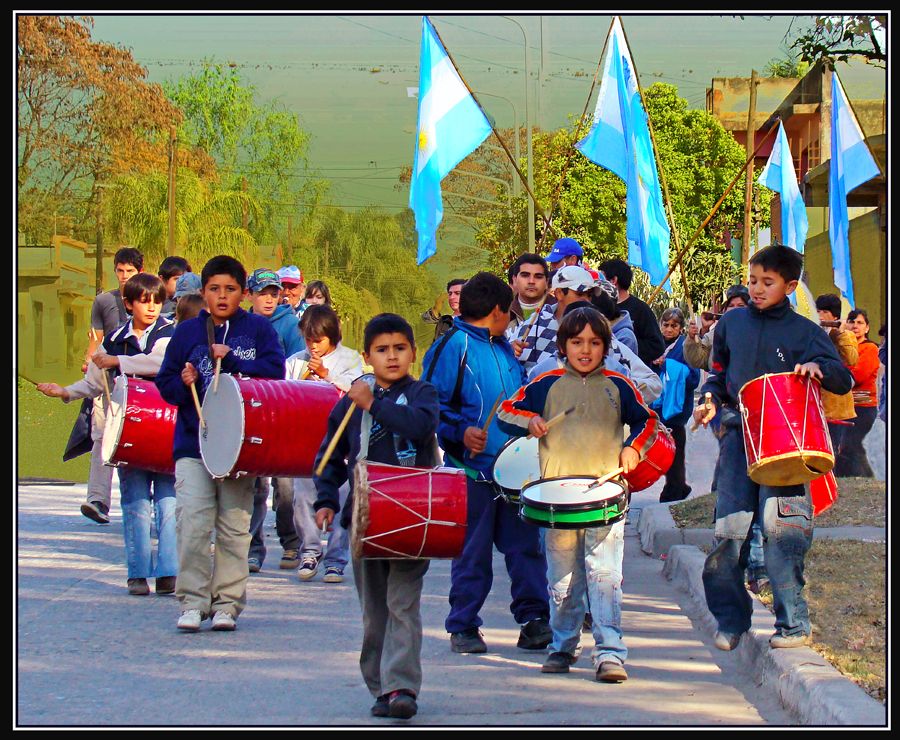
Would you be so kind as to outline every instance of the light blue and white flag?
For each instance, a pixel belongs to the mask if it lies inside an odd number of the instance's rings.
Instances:
[[[847,207],[847,193],[879,174],[880,170],[867,145],[861,129],[848,102],[836,71],[832,76],[831,157],[829,171],[829,236],[831,245],[835,286],[839,288],[842,295],[851,305],[855,305],[850,259],[849,222]]]
[[[780,194],[782,243],[803,254],[808,229],[808,221],[805,204],[798,185],[791,152],[782,122],[779,121],[779,129],[769,158],[759,177],[758,182],[767,188]]]
[[[440,182],[455,166],[479,146],[491,132],[491,126],[481,109],[459,76],[427,17],[423,17],[420,59],[419,93],[416,144],[410,191],[409,206],[414,211],[418,238],[417,263],[421,264],[436,253],[436,231],[443,218],[443,211]]]
[[[620,21],[616,16],[611,28],[592,128],[576,146],[589,160],[612,171],[626,183],[627,194],[626,207],[627,220],[628,262],[648,273],[652,284],[659,285],[668,270],[670,229],[666,218],[646,112],[643,107],[634,67]],[[670,283],[666,280],[665,289],[670,290]]]

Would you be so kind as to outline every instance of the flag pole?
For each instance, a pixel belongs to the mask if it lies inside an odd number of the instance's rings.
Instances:
[[[772,126],[764,136],[755,150],[735,176],[723,194],[712,208],[710,212],[685,245],[678,256],[679,260],[684,254],[691,247],[718,210],[726,198],[734,188],[748,167],[768,140],[772,133],[777,130],[780,117],[776,117]],[[670,267],[660,285],[656,287],[648,300],[650,304],[662,288],[661,287],[674,271],[674,267]]]
[[[550,221],[541,208],[525,177],[509,148],[497,131],[487,115],[484,108],[467,82],[462,75],[460,70],[454,59],[433,23],[429,19],[429,23],[461,81],[490,125],[492,131],[506,154],[519,177],[526,191],[531,198],[537,209],[541,211],[541,216],[546,228],[554,230]]]
[[[644,111],[647,117],[648,129],[650,135],[659,176],[665,197],[664,203],[674,239],[677,254],[676,263],[680,270],[683,285],[691,319],[693,320],[694,313],[682,258],[682,253],[679,234],[671,208],[670,197],[664,172],[659,155],[653,127],[634,59],[625,29],[620,16],[617,16],[619,20],[632,63],[636,83]],[[665,284],[667,278],[661,281],[660,287]],[[657,295],[659,291],[655,290],[653,296]]]
[[[570,150],[561,172],[560,179],[552,199],[550,209],[550,221],[552,222],[553,214],[558,204],[563,185],[576,150],[574,145],[580,137],[581,131],[601,69],[614,21],[612,20],[607,34],[584,108],[575,133],[573,145]],[[539,253],[548,232],[544,229],[534,251]]]

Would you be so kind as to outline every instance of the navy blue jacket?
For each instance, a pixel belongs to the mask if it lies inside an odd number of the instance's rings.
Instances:
[[[762,312],[753,305],[728,311],[716,325],[712,353],[712,372],[700,391],[712,393],[716,405],[737,406],[738,394],[744,384],[765,374],[792,372],[797,364],[816,362],[823,373],[821,384],[824,389],[839,395],[849,392],[853,384],[852,374],[844,365],[828,335],[816,324],[795,312],[786,297],[781,303]]]
[[[198,392],[201,403],[214,374],[215,367],[210,358],[207,334],[207,311],[203,308],[198,316],[180,323],[167,347],[163,364],[154,380],[164,400],[178,407],[173,453],[175,460],[185,457],[200,458],[198,431],[199,421],[190,388],[182,382],[181,373],[188,361],[199,371]],[[215,329],[215,343],[228,345],[232,350],[222,360],[222,372],[283,380],[285,372],[285,357],[278,337],[268,320],[239,308],[229,321]]]
[[[131,327],[130,319],[109,335],[105,336],[101,343],[106,354],[120,356],[134,356],[142,354],[150,354],[157,340],[166,337],[172,338],[176,326],[169,320],[160,316],[151,329],[146,339],[145,349],[141,349],[137,338],[133,335],[127,336]],[[115,368],[114,376],[120,373],[119,369]]]

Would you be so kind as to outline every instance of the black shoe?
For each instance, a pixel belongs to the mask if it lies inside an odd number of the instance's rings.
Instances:
[[[685,486],[681,491],[673,492],[669,489],[664,488],[660,495],[659,502],[662,503],[668,503],[681,501],[686,499],[690,494],[693,489],[689,486]]]
[[[379,695],[370,710],[371,715],[375,717],[389,717],[389,695]]]
[[[128,591],[130,595],[137,595],[141,596],[148,595],[150,592],[149,586],[145,578],[128,578],[127,583]]]
[[[109,524],[110,520],[108,513],[109,509],[108,506],[101,502],[90,501],[82,504],[80,509],[82,514],[86,517],[100,524]]]
[[[586,612],[584,618],[582,628],[582,633],[592,633],[592,629],[593,621],[591,612]]]
[[[388,705],[388,716],[392,718],[408,719],[414,716],[417,712],[417,705],[414,694],[410,691],[406,690],[393,691],[389,696]]]
[[[517,647],[528,650],[543,650],[549,645],[553,638],[553,634],[547,619],[543,618],[536,618],[522,626],[518,640]]]
[[[174,594],[176,586],[176,576],[166,576],[164,577],[157,577],[155,583],[156,587],[155,590],[158,595]]]
[[[485,643],[478,628],[472,628],[459,632],[451,633],[451,650],[456,653],[487,653],[487,648]]]
[[[574,665],[577,659],[574,655],[566,652],[553,652],[547,658],[541,668],[541,672],[546,673],[568,673],[570,666]]]

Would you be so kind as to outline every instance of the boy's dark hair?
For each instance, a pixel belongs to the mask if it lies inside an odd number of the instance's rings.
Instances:
[[[462,278],[451,279],[447,284],[447,291],[449,292],[452,287],[459,285],[464,285],[467,281],[466,279]]]
[[[304,311],[299,323],[300,331],[304,338],[319,339],[326,336],[334,347],[342,340],[342,335],[339,318],[334,309],[327,305],[313,304]]]
[[[513,298],[512,290],[509,285],[493,274],[488,272],[479,272],[467,281],[462,288],[459,307],[460,313],[464,320],[479,320],[489,315],[496,306],[503,312],[509,311]]]
[[[143,254],[136,248],[128,246],[119,249],[115,254],[113,260],[114,266],[121,264],[132,265],[139,271],[143,270]]]
[[[803,261],[802,255],[792,248],[778,244],[773,244],[762,249],[755,253],[749,260],[749,265],[759,265],[763,270],[775,272],[781,276],[786,282],[796,281],[800,279],[802,273]]]
[[[590,297],[590,303],[603,314],[606,319],[610,321],[619,318],[621,312],[615,300],[602,290],[595,290]]]
[[[183,321],[197,316],[205,304],[203,296],[198,293],[191,293],[183,296],[177,301],[175,311],[175,324],[180,323]]]
[[[391,313],[382,313],[373,317],[366,325],[364,329],[364,351],[368,353],[375,339],[382,334],[400,333],[406,337],[414,350],[416,346],[413,330],[410,324],[401,316]]]
[[[508,271],[508,282],[512,282],[513,278],[517,276],[523,264],[538,264],[543,268],[545,276],[547,276],[549,281],[549,275],[550,269],[545,259],[536,253],[522,253],[510,267]]]
[[[160,303],[164,303],[167,298],[167,292],[164,283],[158,276],[142,272],[134,275],[126,282],[123,288],[123,299],[131,303],[140,302],[144,302],[145,298],[152,299]]]
[[[220,255],[210,259],[204,266],[201,272],[201,285],[204,289],[210,279],[215,275],[227,275],[233,277],[240,286],[242,290],[246,290],[247,273],[242,263],[233,257],[226,255]]]
[[[633,279],[633,272],[631,267],[623,260],[616,258],[607,260],[600,264],[598,268],[610,282],[612,278],[617,278],[617,287],[623,290],[629,290]]]
[[[306,289],[304,293],[304,301],[313,291],[321,293],[325,300],[325,306],[331,306],[332,302],[330,292],[328,288],[324,282],[320,280],[314,280],[306,284]]]
[[[169,256],[164,259],[159,267],[158,274],[163,281],[167,281],[173,277],[176,277],[191,271],[190,265],[185,258],[177,256]]]
[[[596,336],[600,337],[604,343],[603,359],[605,359],[610,349],[612,334],[609,323],[599,310],[587,302],[579,303],[577,307],[569,306],[560,323],[557,332],[557,346],[560,358],[565,357],[565,349],[567,341],[580,333],[589,325]]]
[[[832,314],[836,320],[841,318],[841,302],[839,297],[835,294],[824,294],[817,297],[815,301],[816,311],[826,311]]]

